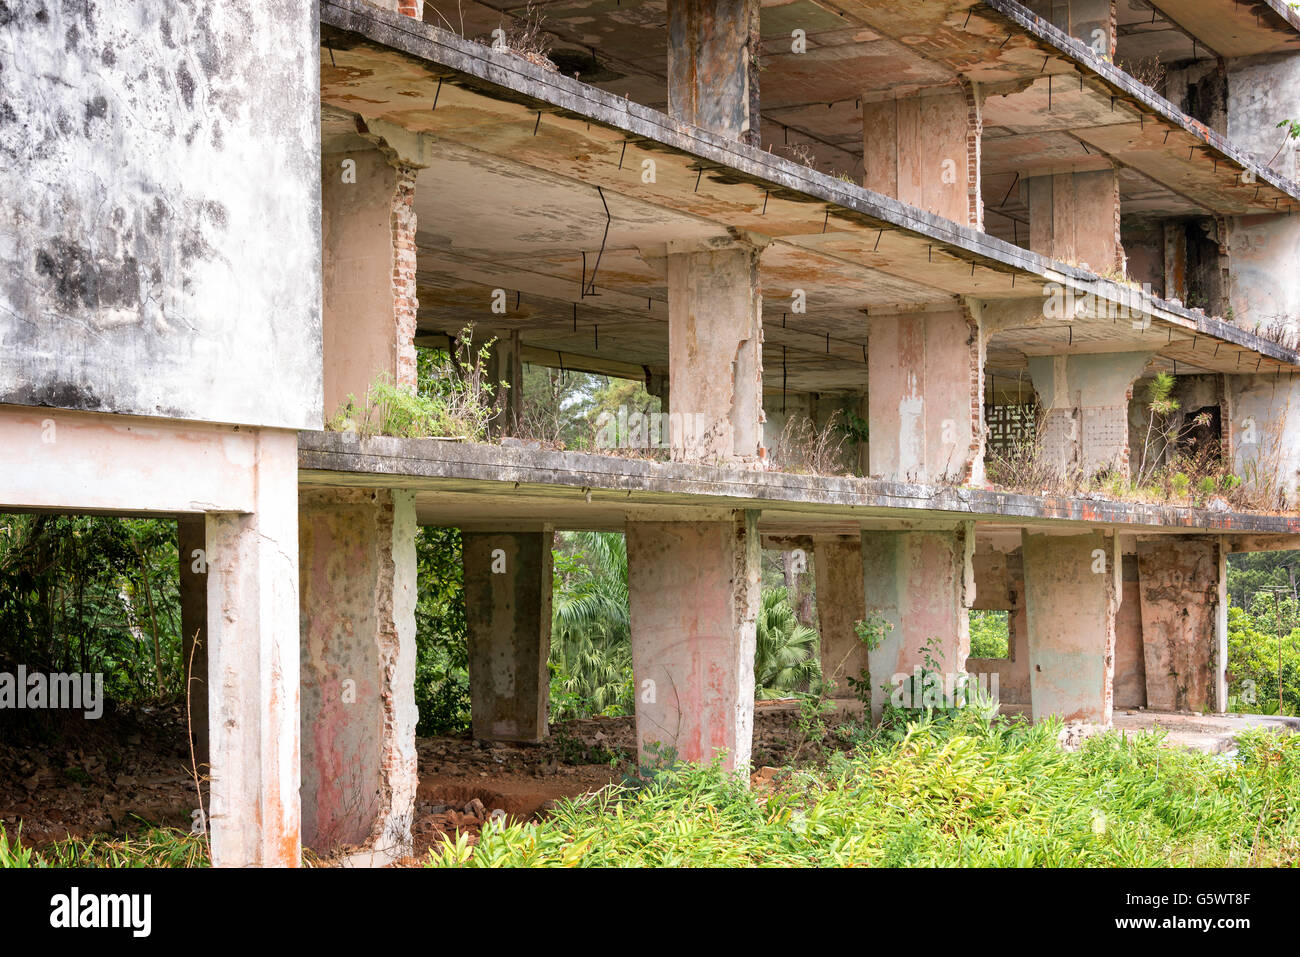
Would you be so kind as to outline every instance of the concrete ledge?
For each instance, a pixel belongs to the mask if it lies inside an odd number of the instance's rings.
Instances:
[[[393,488],[466,491],[466,482],[497,494],[519,491],[511,484],[573,500],[575,494],[619,492],[618,504],[667,504],[703,507],[752,508],[791,506],[829,518],[974,519],[1031,524],[1062,522],[1135,531],[1186,530],[1217,534],[1239,532],[1300,535],[1300,513],[1245,513],[1078,498],[1054,498],[962,487],[918,485],[857,478],[827,477],[683,463],[663,463],[614,456],[379,436],[365,439],[351,433],[301,432],[299,436],[300,483],[308,485],[380,485]]]

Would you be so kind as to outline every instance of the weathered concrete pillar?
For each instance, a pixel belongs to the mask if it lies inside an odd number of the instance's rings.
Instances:
[[[1115,0],[1026,0],[1025,6],[1057,28],[1078,40],[1099,56],[1113,57],[1117,32]]]
[[[474,737],[479,740],[542,741],[547,733],[549,694],[548,662],[552,622],[552,529],[537,531],[462,532],[462,545],[469,651],[472,727]]]
[[[1237,324],[1252,330],[1258,325],[1284,324],[1296,328],[1300,323],[1300,273],[1292,265],[1300,260],[1300,218],[1282,211],[1230,218],[1228,222],[1232,317]],[[1300,180],[1300,140],[1291,139],[1276,125],[1285,118],[1300,118],[1300,54],[1289,53],[1227,60],[1227,136],[1229,141],[1290,180]]]
[[[380,375],[397,385],[416,385],[416,356],[414,344],[417,303],[415,281],[416,265],[414,195],[416,168],[396,157],[392,151],[374,148],[367,147],[322,157],[323,310],[322,329],[324,409],[328,421],[350,394],[361,404],[371,383]]]
[[[523,378],[519,330],[498,336],[489,354],[485,372],[486,379],[494,394],[500,413],[490,424],[490,432],[497,435],[516,435],[522,418]]]
[[[660,522],[628,522],[627,529],[631,629],[638,740],[642,749],[654,742],[674,750],[680,760],[706,763],[725,750],[724,767],[733,770],[749,765],[753,727],[755,630],[761,591],[757,512],[745,511],[725,521]]]
[[[762,458],[762,307],[758,276],[758,249],[744,243],[702,247],[672,242],[667,245],[670,373],[670,426],[673,458],[680,460],[752,462]]]
[[[926,656],[934,659],[947,680],[965,671],[969,648],[969,609],[975,593],[972,559],[974,547],[973,523],[964,522],[951,529],[928,531],[863,531],[861,541],[865,609],[868,616],[879,612],[892,627],[877,648],[869,653],[873,718],[878,719],[892,692],[880,686],[894,686],[896,675],[911,677],[916,667],[927,667]]]
[[[667,83],[669,116],[755,147],[759,144],[759,98],[760,4],[757,0],[668,0],[668,56]]]
[[[857,696],[848,679],[860,680],[869,665],[866,647],[856,632],[856,624],[866,616],[863,586],[862,548],[860,538],[816,538],[814,542],[814,570],[818,620],[820,627],[820,649],[823,679],[832,698],[851,699]]]
[[[1029,373],[1043,409],[1042,453],[1058,475],[1080,475],[1087,477],[1108,467],[1128,476],[1130,459],[1128,416],[1134,381],[1142,374],[1152,352],[1043,356],[1032,356],[1028,358]],[[1141,450],[1134,451],[1140,459]]]
[[[983,205],[981,187],[982,94],[977,86],[963,79],[950,86],[930,88],[906,96],[864,100],[862,106],[864,158],[863,186],[966,226],[983,230]]]
[[[305,488],[300,495],[302,727],[302,793],[304,842],[321,852],[352,844],[388,854],[399,854],[410,846],[417,776],[415,745],[415,606],[417,597],[414,493],[390,490]]]
[[[1076,535],[1035,534],[1026,529],[1022,534],[1030,671],[1032,716],[1035,721],[1050,715],[1109,726],[1112,719],[1116,615],[1121,595],[1120,560],[1117,536],[1100,531]]]
[[[982,483],[984,474],[983,374],[984,345],[978,312],[965,306],[951,311],[869,316],[868,370],[869,475],[887,480],[928,483],[941,481]]]
[[[1224,413],[1223,429],[1227,458],[1231,459],[1235,474],[1242,476],[1249,490],[1273,507],[1300,508],[1300,380],[1294,380],[1290,374],[1224,376]]]
[[[209,760],[208,667],[207,638],[208,602],[206,517],[200,515],[180,515],[177,520],[179,587],[183,665],[185,669],[191,744],[194,751],[194,760],[202,775]]]
[[[1098,273],[1123,274],[1124,254],[1120,239],[1120,198],[1118,169],[1110,169],[1029,177],[1023,181],[1030,214],[1030,250],[1050,258],[1087,267]]]
[[[301,854],[299,787],[299,609],[297,551],[297,434],[291,431],[262,430],[257,437],[256,510],[245,513],[208,513],[206,527],[208,583],[208,679],[211,777],[210,844],[213,863],[218,866],[299,866]]]
[[[1226,551],[1216,537],[1168,537],[1137,542],[1147,707],[1156,710],[1222,711],[1226,709],[1226,661],[1221,660],[1220,647],[1226,647]]]

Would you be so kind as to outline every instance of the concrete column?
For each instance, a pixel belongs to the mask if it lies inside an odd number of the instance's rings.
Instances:
[[[416,169],[386,151],[369,147],[322,157],[323,308],[322,331],[324,409],[328,421],[350,394],[363,403],[370,384],[381,375],[397,385],[416,385],[416,357],[414,343],[417,310],[414,193]]]
[[[667,273],[669,302],[670,424],[674,460],[753,462],[762,458],[762,334],[757,249],[746,244],[704,248],[671,242],[667,246]]]
[[[1300,218],[1286,213],[1262,213],[1229,220],[1230,294],[1234,322],[1248,329],[1278,323],[1300,327],[1300,271],[1293,267],[1300,259]],[[1294,181],[1300,180],[1300,141],[1287,138],[1287,131],[1276,126],[1284,118],[1300,119],[1300,55],[1290,53],[1228,60],[1227,136],[1230,142],[1252,154],[1255,159]]]
[[[946,312],[876,315],[869,317],[868,383],[869,473],[873,477],[906,482],[959,482],[982,483],[984,474],[983,375],[983,340],[978,312],[964,307]]]
[[[463,532],[462,546],[467,617],[473,736],[478,740],[541,741],[546,737],[549,699],[549,675],[547,667],[552,625],[552,529],[537,531]]]
[[[297,434],[291,431],[263,430],[257,435],[255,510],[243,513],[208,513],[206,527],[208,576],[208,666],[211,784],[209,844],[215,866],[299,866],[301,854],[299,787],[299,607],[297,553]]]
[[[177,521],[179,588],[182,640],[182,656],[186,674],[191,741],[195,762],[202,775],[209,760],[207,617],[208,603],[206,518],[201,515],[180,515]]]
[[[1121,596],[1120,557],[1116,535],[1099,531],[1077,535],[1034,534],[1027,530],[1022,532],[1030,671],[1032,716],[1035,722],[1049,715],[1106,725],[1112,721],[1116,614]]]
[[[759,146],[759,99],[760,3],[756,0],[667,0],[668,30],[667,84],[669,116],[752,146]]]
[[[745,511],[726,521],[627,523],[631,629],[638,740],[642,749],[653,742],[674,750],[680,760],[706,764],[725,750],[724,766],[732,770],[749,765],[753,728],[755,631],[761,591],[757,512]]]
[[[1226,554],[1216,537],[1165,537],[1137,542],[1147,707],[1157,711],[1222,711],[1226,706],[1226,678],[1219,661],[1219,644],[1226,641]],[[1221,618],[1225,626],[1221,634],[1219,624]]]
[[[302,729],[302,796],[304,841],[321,852],[352,844],[395,856],[408,849],[417,782],[415,681],[416,527],[414,493],[388,490],[306,488],[300,494]]]
[[[974,544],[973,523],[963,522],[952,529],[928,531],[863,531],[861,541],[865,609],[868,615],[878,611],[893,626],[879,646],[868,655],[871,679],[873,719],[878,719],[892,692],[880,686],[893,686],[896,675],[912,676],[915,667],[926,667],[925,655],[935,658],[946,677],[964,672],[969,651],[969,608],[976,595],[972,563]]]
[[[866,647],[856,632],[856,624],[866,616],[863,586],[862,552],[860,539],[819,539],[814,540],[814,573],[823,678],[833,698],[850,699],[857,696],[847,679],[859,680],[869,665]]]
[[[523,380],[519,330],[498,336],[489,354],[485,375],[494,392],[501,412],[489,425],[490,432],[497,435],[516,435],[522,416],[522,400]],[[499,383],[506,383],[505,389],[500,387]]]
[[[1120,239],[1120,199],[1118,169],[1110,169],[1029,177],[1024,180],[1030,215],[1030,250],[1053,259],[1086,267],[1097,273],[1123,274],[1124,255]]]
[[[1079,475],[1087,477],[1108,467],[1128,476],[1130,461],[1128,414],[1135,380],[1140,376],[1153,353],[1142,352],[1074,355],[1032,356],[1027,359],[1030,375],[1044,412],[1042,453],[1060,476]],[[1132,452],[1140,457],[1141,449]]]
[[[1223,428],[1226,448],[1236,474],[1242,476],[1250,490],[1276,507],[1293,509],[1300,507],[1300,382],[1288,374],[1256,375],[1224,375],[1224,400],[1225,410]]]
[[[982,94],[976,86],[964,80],[950,86],[931,88],[900,98],[863,100],[864,187],[967,226],[983,230],[983,205],[981,191]]]
[[[1025,6],[1057,28],[1078,40],[1099,56],[1113,57],[1117,32],[1115,0],[1026,0]]]

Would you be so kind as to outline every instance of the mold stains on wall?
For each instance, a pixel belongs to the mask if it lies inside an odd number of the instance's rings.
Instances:
[[[293,427],[320,426],[319,213],[317,55],[314,6],[288,2],[226,4],[202,0],[156,5],[117,0],[5,0],[0,3],[0,360],[0,402]]]

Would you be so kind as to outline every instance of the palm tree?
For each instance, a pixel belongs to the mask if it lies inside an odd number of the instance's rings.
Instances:
[[[816,630],[800,623],[783,587],[763,590],[757,624],[755,667],[755,698],[762,699],[787,697],[798,691],[818,692],[822,678],[819,647],[819,636]]]
[[[586,532],[566,533],[563,548],[556,550],[557,568],[553,607],[551,664],[559,676],[564,692],[576,700],[579,713],[600,713],[617,704],[624,712],[631,711],[631,658],[626,539],[619,533]]]

